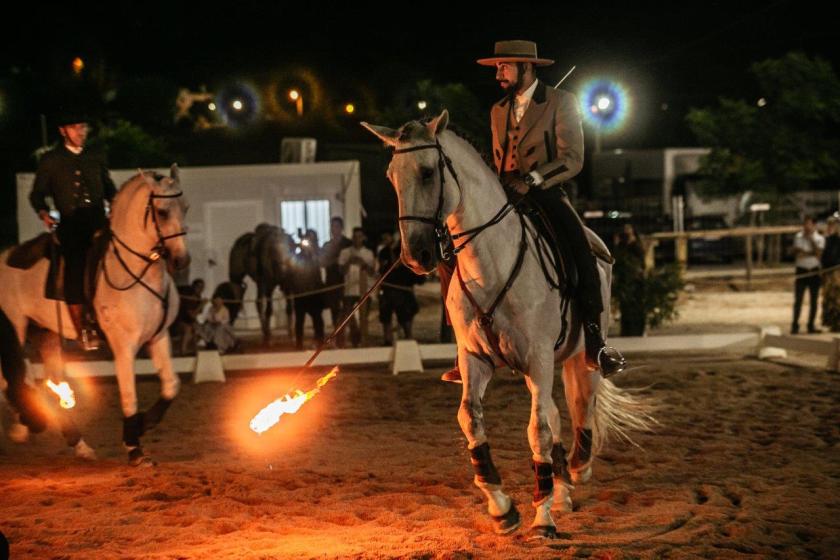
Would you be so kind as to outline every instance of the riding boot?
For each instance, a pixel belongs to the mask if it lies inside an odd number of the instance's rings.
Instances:
[[[460,384],[462,383],[462,378],[461,373],[459,369],[457,356],[454,365],[452,369],[448,370],[441,375],[441,380],[443,381]]]
[[[585,351],[585,357],[587,366],[593,369],[600,369],[603,377],[606,378],[623,371],[626,367],[626,360],[615,348],[607,347],[604,341],[598,321],[587,321],[584,325]]]
[[[97,350],[100,346],[101,342],[96,329],[91,326],[89,321],[86,316],[84,304],[67,304],[68,310],[78,335],[78,341],[81,347],[86,351],[90,351]]]

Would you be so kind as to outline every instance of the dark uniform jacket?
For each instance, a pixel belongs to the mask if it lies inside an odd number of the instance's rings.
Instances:
[[[110,177],[103,155],[86,149],[77,155],[71,152],[62,144],[43,155],[39,163],[32,191],[29,198],[32,205],[36,212],[50,209],[45,199],[49,196],[63,219],[72,216],[77,209],[91,207],[104,208],[103,200],[111,201],[116,193],[116,188]]]
[[[537,171],[545,181],[538,188],[547,189],[567,181],[579,173],[582,167],[584,150],[581,116],[576,97],[569,92],[554,89],[538,81],[534,94],[520,122],[516,124],[512,109],[512,102],[507,97],[494,105],[491,111],[491,122],[494,162],[499,173],[515,170],[522,174]]]

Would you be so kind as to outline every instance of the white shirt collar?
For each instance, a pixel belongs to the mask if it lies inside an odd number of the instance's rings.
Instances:
[[[514,109],[514,115],[517,122],[521,121],[529,105],[538,84],[538,80],[534,80],[533,84],[525,91],[516,95]]]
[[[516,101],[518,105],[523,104],[527,105],[527,104],[532,98],[538,84],[538,80],[534,80],[531,86],[524,92],[516,96]]]
[[[83,151],[83,147],[73,147],[67,144],[64,144],[65,148],[72,153],[76,155],[78,155]]]

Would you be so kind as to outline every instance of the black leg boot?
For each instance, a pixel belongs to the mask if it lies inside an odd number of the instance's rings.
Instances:
[[[98,350],[101,342],[95,328],[91,328],[90,322],[87,318],[83,304],[67,304],[68,310],[76,330],[80,346],[86,351]]]
[[[626,361],[622,355],[615,349],[607,347],[602,336],[600,326],[597,321],[589,321],[584,324],[585,346],[586,362],[589,367],[595,369],[600,369],[604,379],[622,371],[626,368]]]

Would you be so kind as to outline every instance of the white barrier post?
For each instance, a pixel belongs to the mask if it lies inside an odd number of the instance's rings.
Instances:
[[[420,348],[417,341],[413,340],[397,340],[394,349],[394,355],[392,365],[392,374],[396,375],[401,372],[424,372]]]
[[[226,382],[221,356],[218,351],[214,350],[208,351],[204,350],[198,352],[196,360],[193,383],[210,382]]]
[[[775,326],[767,326],[761,328],[759,339],[758,352],[758,358],[764,360],[764,359],[783,358],[787,358],[787,353],[785,349],[767,345],[769,341],[765,340],[769,337],[781,337],[781,331],[779,327]]]

